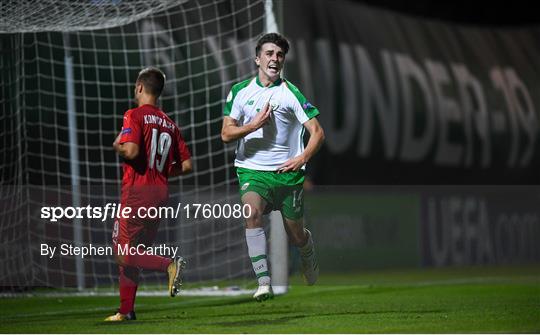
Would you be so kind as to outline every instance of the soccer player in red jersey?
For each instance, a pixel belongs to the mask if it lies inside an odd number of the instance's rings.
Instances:
[[[135,100],[138,107],[127,111],[124,115],[122,130],[112,145],[114,149],[124,159],[121,195],[121,205],[125,208],[130,206],[135,217],[139,208],[160,207],[168,201],[168,177],[192,172],[192,163],[189,151],[176,124],[163,112],[156,105],[164,86],[165,76],[158,68],[149,67],[144,69],[139,73],[135,86]],[[133,217],[128,219],[121,218],[115,221],[113,232],[113,241],[116,260],[119,266],[119,287],[121,304],[117,313],[105,319],[105,321],[123,321],[135,319],[134,306],[140,271],[142,269],[167,272],[169,277],[169,293],[172,298],[176,295],[181,285],[181,276],[185,262],[181,257],[173,259],[147,253],[145,248],[153,243],[158,229],[159,219]],[[137,253],[125,253],[126,247],[137,247]]]

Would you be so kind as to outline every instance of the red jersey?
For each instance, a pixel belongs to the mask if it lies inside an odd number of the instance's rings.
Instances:
[[[178,127],[165,113],[155,106],[147,104],[127,111],[124,115],[120,143],[133,142],[139,146],[139,154],[134,160],[124,160],[123,171],[121,205],[134,207],[147,206],[160,206],[168,199],[168,179],[169,169],[172,164],[180,164],[191,156]]]

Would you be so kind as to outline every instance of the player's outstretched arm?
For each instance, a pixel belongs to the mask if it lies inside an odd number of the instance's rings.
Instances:
[[[319,150],[323,143],[325,138],[324,132],[320,124],[316,118],[312,118],[303,124],[308,131],[310,135],[308,143],[304,151],[301,155],[295,157],[288,160],[284,163],[278,168],[278,172],[297,171],[303,167],[313,156]]]
[[[257,114],[250,123],[242,126],[238,126],[237,121],[229,116],[224,116],[221,133],[222,141],[226,143],[236,140],[245,136],[255,131],[265,125],[268,121],[270,117],[272,111],[268,103],[266,103],[262,111]]]
[[[121,133],[117,136],[117,137],[113,143],[113,147],[116,152],[122,157],[129,160],[135,159],[138,156],[139,152],[139,147],[136,143],[130,142],[120,143]]]

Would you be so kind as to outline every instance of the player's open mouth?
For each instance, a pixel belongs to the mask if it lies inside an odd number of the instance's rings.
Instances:
[[[269,67],[269,69],[277,72],[279,71],[279,67],[276,65],[269,65],[268,69]]]

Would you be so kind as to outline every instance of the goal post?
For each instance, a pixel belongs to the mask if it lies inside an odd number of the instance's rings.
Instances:
[[[77,133],[78,126],[76,120],[74,79],[73,70],[73,59],[70,54],[69,39],[64,33],[65,57],[65,78],[67,109],[68,126],[69,132],[69,154],[71,182],[72,203],[74,207],[80,207],[81,203],[80,175],[79,166],[78,144]],[[85,287],[84,263],[82,258],[76,257],[75,264],[78,290],[83,290]],[[73,241],[75,245],[82,245],[83,241],[82,222],[80,218],[73,218]]]
[[[272,276],[271,278],[274,294],[278,295],[287,293],[288,289],[288,238],[283,223],[283,219],[278,211],[272,211],[269,220],[270,224],[269,253],[269,260],[271,267]],[[265,32],[279,32],[282,30],[278,23],[282,23],[282,18],[278,18],[275,14],[280,12],[279,8],[274,8],[274,2],[271,0],[265,0]],[[276,7],[282,6],[279,0],[275,3]]]

